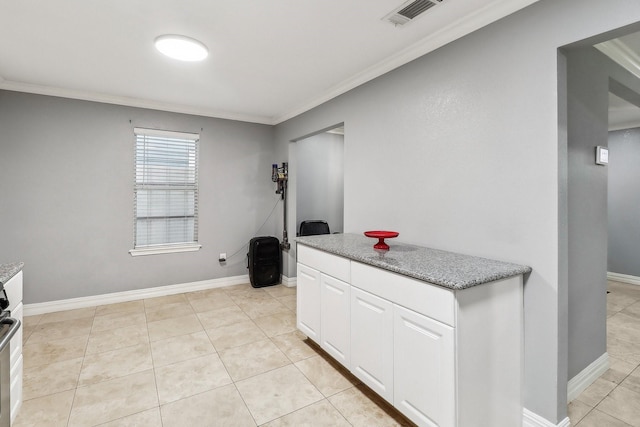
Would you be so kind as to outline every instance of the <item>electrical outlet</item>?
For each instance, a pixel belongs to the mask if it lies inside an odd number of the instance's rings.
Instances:
[[[227,259],[226,253],[220,253],[219,256],[219,262],[226,262],[226,257]]]

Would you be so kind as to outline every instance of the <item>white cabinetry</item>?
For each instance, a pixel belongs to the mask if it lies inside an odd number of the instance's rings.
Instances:
[[[297,270],[297,326],[302,332],[314,341],[319,342],[320,338],[321,316],[320,318],[321,307],[319,302],[321,297],[320,276],[319,271],[298,263]]]
[[[419,426],[436,427],[510,427],[522,425],[523,314],[522,275],[459,290],[434,285],[298,244],[298,328],[346,367],[365,384],[389,402]]]
[[[365,384],[393,405],[393,304],[388,301],[354,287],[351,296],[351,350],[352,354],[351,365],[351,371]]]
[[[442,323],[396,305],[394,309],[394,345],[394,405],[409,418],[420,425],[455,426],[455,372],[454,329]]]
[[[349,368],[350,364],[350,285],[342,281],[327,275],[321,273],[321,331],[320,335],[321,339],[320,344],[323,349],[344,366]]]
[[[22,336],[23,326],[21,325],[18,330],[12,338],[10,342],[10,394],[11,420],[13,421],[17,415],[22,403],[22,387],[23,367],[22,344]],[[8,308],[11,312],[11,317],[18,319],[22,324],[23,318],[23,305],[22,301],[23,289],[23,275],[21,271],[4,284],[4,288],[7,293],[10,303]]]

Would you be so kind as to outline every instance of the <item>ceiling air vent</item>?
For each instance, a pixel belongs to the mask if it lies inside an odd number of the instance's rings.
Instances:
[[[412,0],[405,3],[384,17],[383,20],[388,21],[397,26],[403,25],[411,21],[429,9],[442,2],[442,0]]]

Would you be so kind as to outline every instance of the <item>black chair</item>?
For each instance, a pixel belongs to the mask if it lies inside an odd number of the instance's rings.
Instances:
[[[306,236],[315,235],[330,234],[329,226],[326,221],[320,220],[308,220],[301,222],[299,232],[299,236]]]

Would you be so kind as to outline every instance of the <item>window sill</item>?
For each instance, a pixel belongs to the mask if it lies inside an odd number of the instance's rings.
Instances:
[[[128,252],[133,256],[140,256],[160,254],[176,253],[185,252],[191,252],[200,250],[201,246],[200,244],[195,243],[193,244],[169,245],[161,245],[144,247],[132,249]]]

